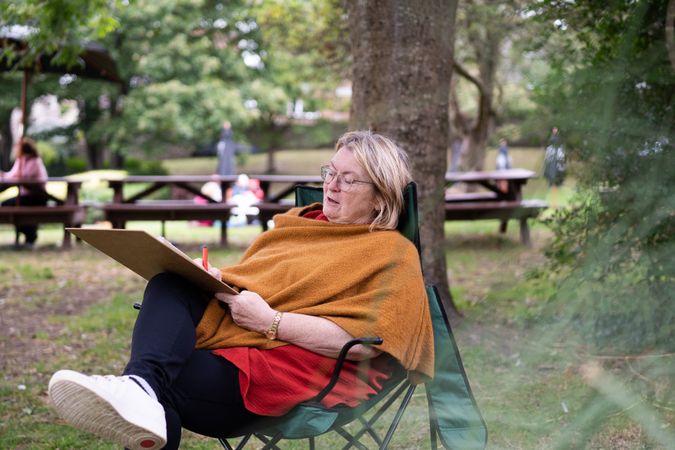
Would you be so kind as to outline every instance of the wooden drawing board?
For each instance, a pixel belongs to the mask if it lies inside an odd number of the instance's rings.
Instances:
[[[82,228],[65,228],[70,232],[120,263],[148,281],[155,275],[164,271],[178,274],[209,292],[222,292],[237,293],[233,288],[209,274],[202,266],[196,263],[187,255],[164,238],[157,238],[142,230],[110,229]]]

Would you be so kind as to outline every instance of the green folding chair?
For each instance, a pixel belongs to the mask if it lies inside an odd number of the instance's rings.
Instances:
[[[345,345],[339,355],[335,370],[329,383],[314,399],[299,405],[282,417],[272,419],[259,430],[244,436],[234,448],[226,439],[242,436],[225,437],[218,439],[224,448],[242,450],[253,436],[263,443],[263,449],[279,449],[280,441],[290,439],[307,439],[310,450],[315,448],[315,438],[325,433],[336,432],[346,440],[345,449],[354,447],[362,449],[369,448],[359,440],[367,435],[382,449],[387,448],[411,400],[416,387],[407,380],[405,372],[401,370],[386,382],[381,392],[355,408],[344,407],[326,408],[319,403],[335,385],[349,349],[356,344],[377,345],[383,341],[377,337],[367,337],[352,340]],[[425,384],[429,415],[431,449],[437,449],[439,441],[444,448],[465,450],[484,449],[487,443],[487,429],[474,398],[446,315],[435,287],[428,285],[426,289],[430,308],[433,327],[435,352],[435,378]],[[416,185],[410,182],[405,191],[405,207],[399,219],[398,230],[415,244],[419,253],[420,249]],[[298,185],[295,191],[297,207],[323,201],[322,189]],[[377,422],[385,418],[384,413],[399,405],[383,437],[373,428]],[[359,430],[346,429],[346,425],[355,422]]]

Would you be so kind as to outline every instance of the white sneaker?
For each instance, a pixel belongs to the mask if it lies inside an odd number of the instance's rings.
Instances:
[[[152,398],[137,384],[127,377],[107,376],[89,376],[70,370],[60,370],[53,375],[49,383],[49,395],[59,415],[76,428],[93,433],[101,437],[118,443],[131,450],[149,450],[160,449],[166,445],[166,426],[164,409],[160,403]]]

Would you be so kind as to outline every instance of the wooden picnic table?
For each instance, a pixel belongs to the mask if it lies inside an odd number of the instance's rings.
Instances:
[[[48,204],[44,206],[6,206],[0,207],[0,223],[7,223],[15,225],[53,223],[62,223],[66,227],[76,227],[81,225],[84,219],[85,207],[79,204],[78,195],[82,182],[63,177],[49,177],[46,183],[66,183],[66,194],[64,198],[58,198],[48,192]],[[29,189],[43,184],[45,182],[33,180],[0,180],[0,192],[13,187],[25,187]],[[63,247],[69,249],[71,242],[71,234],[64,230]]]
[[[113,191],[112,203],[102,205],[102,209],[106,218],[114,228],[125,228],[128,221],[143,220],[155,220],[161,222],[162,229],[161,234],[165,236],[165,221],[172,220],[221,220],[221,243],[227,243],[227,230],[226,225],[232,206],[226,203],[224,194],[231,185],[237,180],[237,176],[204,175],[172,175],[170,176],[130,176],[105,180]],[[149,197],[154,193],[165,187],[174,188],[179,188],[206,200],[206,204],[199,204],[191,200],[154,200]],[[202,186],[209,182],[218,183],[222,194],[221,198],[215,198],[201,191]],[[126,195],[124,188],[134,184],[148,184],[143,190],[132,195]]]
[[[107,204],[102,207],[106,217],[115,228],[124,228],[127,221],[136,220],[160,220],[162,224],[162,235],[164,235],[164,220],[221,220],[221,245],[227,245],[227,224],[231,211],[236,205],[227,202],[226,194],[229,188],[235,184],[239,176],[199,175],[172,175],[170,176],[130,176],[122,178],[105,180],[113,191],[113,199],[111,204]],[[294,190],[295,185],[321,182],[320,176],[288,175],[249,175],[250,178],[259,180],[261,187],[265,193],[265,198],[258,204],[252,205],[259,209],[259,218],[264,230],[272,215],[289,209],[292,205],[283,199]],[[151,200],[147,197],[166,186],[180,188],[205,199],[207,204],[199,204],[189,200]],[[201,187],[208,182],[219,183],[221,193],[220,198],[214,198],[202,192]],[[125,186],[140,183],[149,184],[146,188],[139,192],[125,197]],[[272,189],[272,185],[281,185],[280,189]]]
[[[522,200],[522,187],[532,178],[536,176],[535,172],[525,169],[515,168],[513,169],[485,171],[452,172],[446,173],[446,186],[448,187],[460,182],[478,185],[484,188],[493,195],[490,197],[486,196],[482,199],[489,200]],[[506,181],[507,190],[505,192],[500,189],[498,181]],[[456,199],[462,201],[461,196]]]
[[[500,220],[499,232],[505,233],[507,228],[508,220],[513,219],[520,221],[520,233],[521,241],[527,245],[531,244],[528,219],[538,216],[542,210],[549,206],[542,200],[523,200],[523,186],[532,178],[536,176],[535,172],[524,169],[516,168],[507,170],[452,172],[446,174],[446,188],[461,182],[471,185],[478,185],[484,189],[467,192],[446,192],[445,199],[445,220],[476,220],[495,219]]]

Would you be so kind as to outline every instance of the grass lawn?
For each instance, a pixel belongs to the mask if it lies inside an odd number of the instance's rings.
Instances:
[[[565,324],[547,312],[558,278],[548,272],[542,250],[552,233],[538,222],[532,226],[533,248],[521,246],[515,221],[504,236],[498,234],[498,221],[446,222],[444,246],[453,296],[464,317],[452,318],[454,331],[476,399],[490,432],[488,449],[675,449],[674,355],[609,356],[592,354]],[[66,252],[58,248],[63,232],[58,226],[42,226],[35,252],[11,251],[14,235],[12,227],[0,226],[0,445],[0,449],[109,449],[113,446],[66,426],[49,407],[46,395],[47,382],[55,369],[70,368],[91,373],[120,373],[128,356],[129,337],[137,313],[130,306],[142,297],[144,282],[138,276],[83,243]],[[229,248],[218,248],[218,228],[197,227],[185,222],[166,222],[166,236],[196,257],[203,242],[213,246],[209,257],[214,264],[233,265],[260,230],[252,225],[228,229]],[[423,389],[418,389],[390,449],[429,448],[426,402]],[[281,152],[276,162],[281,173],[311,173],[333,153],[328,150],[298,154]],[[205,158],[166,162],[172,173],[210,173],[216,160]],[[537,169],[543,156],[541,150],[511,149],[516,166]],[[186,432],[182,449],[218,449],[216,441]],[[524,187],[526,197],[545,198],[549,193],[542,179],[534,179]],[[252,173],[264,171],[264,155],[251,155],[243,169]],[[323,437],[316,442],[319,450],[342,447],[342,438]],[[134,222],[129,225],[159,235],[159,223]],[[559,193],[559,202],[564,205],[572,196],[572,179]],[[87,195],[99,199],[100,186]],[[292,449],[307,448],[293,444]]]
[[[565,329],[541,313],[555,286],[555,280],[541,275],[544,262],[540,248],[551,235],[541,224],[533,228],[533,249],[519,245],[516,226],[503,237],[496,233],[497,222],[447,223],[445,245],[453,294],[465,317],[453,319],[454,330],[476,398],[490,431],[490,449],[521,449],[564,448],[615,449],[668,448],[675,424],[671,374],[661,366],[658,372],[646,360],[604,360],[586,352]],[[143,280],[86,245],[77,245],[70,252],[57,249],[62,230],[46,228],[40,232],[40,246],[34,252],[14,252],[8,248],[12,230],[0,231],[0,366],[3,376],[0,380],[0,449],[108,449],[112,446],[62,424],[46,401],[46,386],[52,371],[66,367],[94,373],[119,373],[127,359],[128,341],[136,313],[130,306],[142,297]],[[391,448],[400,449],[429,448],[424,389],[418,390]],[[201,242],[217,242],[217,230],[174,221],[167,224],[167,235],[197,257]],[[251,226],[231,229],[232,246],[226,249],[213,247],[210,260],[223,265],[235,263],[245,247],[260,230]],[[187,433],[182,449],[217,449],[215,441]],[[341,444],[340,438],[323,437],[317,443],[319,449],[332,449]],[[158,233],[158,224],[137,222],[138,226]],[[590,366],[598,369],[594,379],[587,375]],[[306,448],[299,444],[289,448]]]

